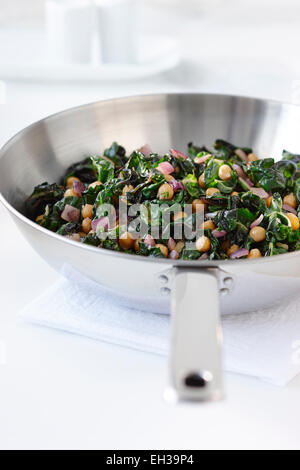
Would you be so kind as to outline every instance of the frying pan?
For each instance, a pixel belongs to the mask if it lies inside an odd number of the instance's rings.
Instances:
[[[190,261],[150,258],[111,251],[77,243],[43,228],[26,218],[23,211],[24,200],[32,191],[33,186],[43,181],[56,182],[69,165],[89,154],[98,154],[115,139],[129,151],[148,143],[158,152],[164,152],[171,147],[184,149],[189,141],[210,146],[216,138],[222,138],[244,147],[251,146],[260,157],[269,156],[279,159],[283,148],[295,152],[300,150],[300,108],[277,102],[233,96],[205,94],[160,94],[125,98],[94,103],[64,111],[33,124],[13,137],[0,151],[0,199],[23,234],[37,252],[59,272],[66,262],[88,277],[113,290],[128,304],[163,313],[172,310],[172,332],[170,349],[168,397],[190,400],[216,400],[223,396],[221,353],[220,313],[244,312],[269,305],[280,297],[295,292],[299,287],[300,265],[300,251],[269,257],[250,260]]]

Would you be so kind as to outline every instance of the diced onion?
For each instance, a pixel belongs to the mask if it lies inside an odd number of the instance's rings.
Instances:
[[[256,226],[260,225],[260,224],[262,221],[264,217],[264,216],[262,213],[258,218],[251,223],[250,228],[256,227]]]
[[[167,161],[159,163],[158,168],[159,171],[163,174],[168,175],[174,172],[174,167],[168,162]]]
[[[62,213],[61,214],[61,218],[66,221],[69,222],[78,222],[80,217],[80,210],[68,204],[67,203]]]
[[[232,253],[230,256],[231,259],[235,259],[243,257],[248,255],[249,254],[249,250],[245,248],[242,248]]]

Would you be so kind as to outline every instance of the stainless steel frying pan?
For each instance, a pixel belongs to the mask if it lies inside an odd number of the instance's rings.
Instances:
[[[28,220],[22,213],[24,199],[31,193],[33,186],[43,181],[56,182],[68,166],[85,155],[99,153],[115,139],[130,151],[148,142],[159,153],[171,147],[184,149],[189,141],[211,145],[217,136],[244,146],[252,146],[260,157],[273,156],[279,159],[283,148],[300,152],[300,108],[275,102],[231,96],[199,94],[161,94],[126,98],[95,103],[69,110],[49,117],[30,126],[13,137],[2,149],[0,155],[0,199],[9,211],[15,222],[35,250],[50,264],[59,271],[66,262],[88,277],[114,290],[130,304],[154,308],[158,312],[167,312],[171,304],[172,320],[172,334],[170,356],[170,390],[178,399],[206,400],[219,399],[223,394],[221,356],[220,304],[222,313],[233,313],[247,311],[270,304],[283,295],[292,293],[299,288],[300,264],[300,252],[253,260],[201,261],[178,261],[139,257],[79,244],[49,231]],[[289,286],[282,291],[282,283]]]

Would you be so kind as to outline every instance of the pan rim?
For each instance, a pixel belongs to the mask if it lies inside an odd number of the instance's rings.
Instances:
[[[87,250],[109,256],[114,256],[133,261],[137,261],[161,264],[168,266],[181,266],[199,268],[225,266],[227,265],[241,267],[241,262],[245,267],[245,261],[251,265],[255,264],[259,265],[277,260],[286,261],[295,256],[300,256],[300,251],[291,252],[274,256],[270,256],[253,259],[237,259],[233,260],[229,259],[223,260],[174,260],[163,258],[146,257],[134,254],[129,254],[76,242],[69,239],[38,225],[25,216],[11,205],[3,195],[0,187],[0,201],[7,210],[14,216],[27,225],[45,235],[52,237],[58,241],[72,245],[83,250]],[[30,124],[13,135],[0,149],[0,160],[11,146],[28,132],[36,127],[43,122],[52,120],[60,116],[67,116],[68,114],[81,109],[96,106],[101,103],[124,101],[132,99],[141,98],[176,97],[185,95],[196,96],[207,96],[224,98],[232,98],[241,99],[247,101],[255,101],[263,103],[272,103],[286,107],[300,109],[299,105],[297,105],[273,99],[266,99],[255,97],[229,94],[213,93],[191,92],[173,92],[169,93],[165,93],[135,94],[127,96],[94,101],[84,104],[65,109],[49,115]]]

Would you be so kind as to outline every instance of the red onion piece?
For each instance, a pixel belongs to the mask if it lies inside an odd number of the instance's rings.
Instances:
[[[174,192],[176,192],[180,190],[184,190],[184,185],[180,182],[178,181],[174,178],[170,179],[168,182],[172,187]]]
[[[244,171],[240,165],[234,163],[233,166],[232,164],[234,170],[235,170],[238,175],[239,176],[244,179],[248,178],[247,177],[246,173]]]
[[[252,187],[250,190],[252,193],[258,196],[263,199],[267,199],[269,196],[269,194],[262,188]]]
[[[168,247],[170,251],[175,250],[176,244],[175,240],[171,237],[170,237],[168,241]]]
[[[81,197],[82,192],[86,189],[85,188],[82,182],[78,181],[74,181],[73,184],[73,188],[74,192],[75,192]]]
[[[158,168],[159,171],[163,174],[168,175],[174,172],[175,171],[174,168],[169,162],[166,161],[164,162],[159,163]]]
[[[255,186],[254,185],[252,181],[247,177],[245,180],[247,184],[251,187]]]
[[[95,233],[97,230],[99,224],[105,230],[107,230],[109,227],[109,217],[107,216],[105,216],[100,218],[92,220],[91,227],[92,225],[92,229]]]
[[[231,259],[235,259],[243,257],[248,255],[249,254],[249,250],[245,248],[242,248],[232,253],[230,256]]]
[[[245,162],[247,162],[247,154],[241,149],[236,149],[234,153]]]
[[[200,260],[204,260],[208,259],[208,254],[207,253],[203,253],[198,259]]]
[[[196,157],[194,160],[195,163],[200,164],[204,163],[205,161],[211,157],[211,155],[205,155],[201,157]]]
[[[288,212],[290,212],[296,215],[297,215],[297,211],[291,206],[287,204],[283,204],[282,207],[282,208]]]
[[[147,234],[144,239],[144,242],[145,244],[153,247],[155,244],[155,239],[149,234]]]
[[[213,230],[212,233],[215,238],[220,238],[226,235],[227,232],[225,231],[221,231]]]
[[[181,158],[186,159],[187,157],[186,155],[181,152],[177,150],[172,148],[171,150],[170,148],[170,153],[173,157],[177,158]]]
[[[264,216],[262,213],[258,218],[251,223],[250,228],[252,228],[258,226],[262,221],[264,217]]]
[[[78,222],[80,217],[80,210],[68,204],[67,203],[61,215],[61,218],[66,221],[69,222]]]
[[[138,150],[142,153],[147,157],[149,157],[150,154],[153,153],[151,148],[150,145],[146,144],[144,145]]]
[[[179,254],[176,250],[172,250],[172,252],[171,250],[168,256],[170,260],[171,259],[175,260],[179,258]]]

